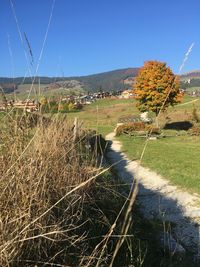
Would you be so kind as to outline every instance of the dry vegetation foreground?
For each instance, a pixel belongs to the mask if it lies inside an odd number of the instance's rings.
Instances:
[[[38,121],[35,127],[29,129],[29,123],[24,122],[21,117],[17,119],[8,114],[1,130],[0,165],[0,266],[93,266],[98,263],[102,266],[108,266],[113,254],[112,252],[115,246],[115,240],[107,238],[111,226],[116,219],[121,208],[124,204],[125,199],[121,196],[117,186],[112,187],[114,181],[108,171],[102,169],[97,166],[95,150],[91,151],[88,145],[88,139],[92,134],[80,128],[74,136],[73,126],[66,119]],[[115,235],[120,233],[120,219],[115,227]],[[122,260],[126,263],[125,251],[118,261]],[[120,262],[115,262],[116,266],[123,266]]]

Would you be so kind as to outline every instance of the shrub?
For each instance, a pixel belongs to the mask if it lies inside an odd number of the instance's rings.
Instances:
[[[148,132],[148,134],[155,135],[159,135],[161,133],[161,129],[158,127],[154,127],[153,125],[149,125],[147,126]]]
[[[48,102],[46,97],[44,96],[42,96],[39,101],[39,102],[41,106],[45,106]]]
[[[49,104],[49,112],[53,113],[57,113],[58,111],[58,103],[57,102],[53,100],[54,101],[50,101]]]
[[[79,102],[77,103],[76,103],[75,107],[77,110],[81,110],[83,107],[83,105]]]
[[[68,106],[69,111],[72,111],[76,109],[74,104],[73,103],[69,103]]]
[[[131,122],[127,123],[123,123],[125,124],[119,126],[116,130],[116,134],[117,136],[121,135],[125,133],[126,134],[130,134],[134,132],[145,131],[146,131],[146,124],[143,122]]]
[[[197,110],[194,106],[192,113],[192,117],[195,122],[198,123],[200,122],[200,118],[197,112]]]
[[[189,131],[189,132],[191,135],[200,136],[200,126],[193,126]]]
[[[62,102],[58,104],[58,112],[64,113],[69,111],[69,107],[67,103],[64,103]]]

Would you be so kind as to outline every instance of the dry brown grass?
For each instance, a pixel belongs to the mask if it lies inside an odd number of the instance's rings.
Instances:
[[[129,227],[122,232],[126,208],[129,201],[120,192],[117,180],[113,181],[108,170],[97,167],[95,153],[88,148],[88,137],[92,133],[79,128],[75,139],[73,125],[67,121],[65,117],[45,122],[40,117],[32,124],[27,122],[33,121],[28,116],[26,121],[20,117],[9,115],[0,134],[1,139],[0,154],[0,178],[0,266],[80,266],[108,266],[118,256],[117,238],[113,239],[112,235],[126,235]],[[130,260],[123,255],[127,255],[126,248],[123,248],[122,257],[119,256],[117,260],[124,263]],[[121,263],[113,266],[121,266]],[[113,258],[114,249],[115,253]]]
[[[87,222],[81,217],[82,207],[87,195],[92,179],[91,178],[96,176],[99,171],[97,168],[91,167],[91,157],[85,147],[85,134],[81,129],[75,144],[73,141],[73,134],[72,125],[70,125],[64,120],[54,121],[47,126],[40,125],[36,127],[35,133],[30,136],[30,131],[24,130],[18,127],[17,121],[13,120],[1,134],[1,142],[0,197],[0,266],[9,266],[13,265],[24,266],[23,260],[29,260],[27,266],[31,266],[30,261],[38,262],[43,261],[54,262],[62,257],[66,265],[64,256],[72,251],[79,253],[83,253],[82,242],[85,234],[78,235],[80,228]],[[63,249],[63,242],[65,246]]]

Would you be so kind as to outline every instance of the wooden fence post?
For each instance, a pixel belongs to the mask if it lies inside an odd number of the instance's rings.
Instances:
[[[74,124],[73,130],[74,128],[73,135],[73,141],[75,144],[76,141],[78,129],[78,121],[77,117],[75,117]]]

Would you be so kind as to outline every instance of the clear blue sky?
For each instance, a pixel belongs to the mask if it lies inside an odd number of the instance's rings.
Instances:
[[[55,5],[52,20],[38,74],[48,76],[61,76],[86,75],[121,68],[142,66],[145,60],[156,60],[165,61],[177,73],[186,52],[191,44],[195,41],[195,45],[186,63],[183,72],[200,68],[200,0],[98,0],[55,0]],[[0,0],[0,76],[24,76],[28,69],[26,61],[9,0]],[[34,63],[30,70],[34,73],[46,30],[53,0],[12,0],[14,5],[22,34],[25,32],[30,43],[34,58]],[[10,56],[9,49],[11,49],[13,56]]]

